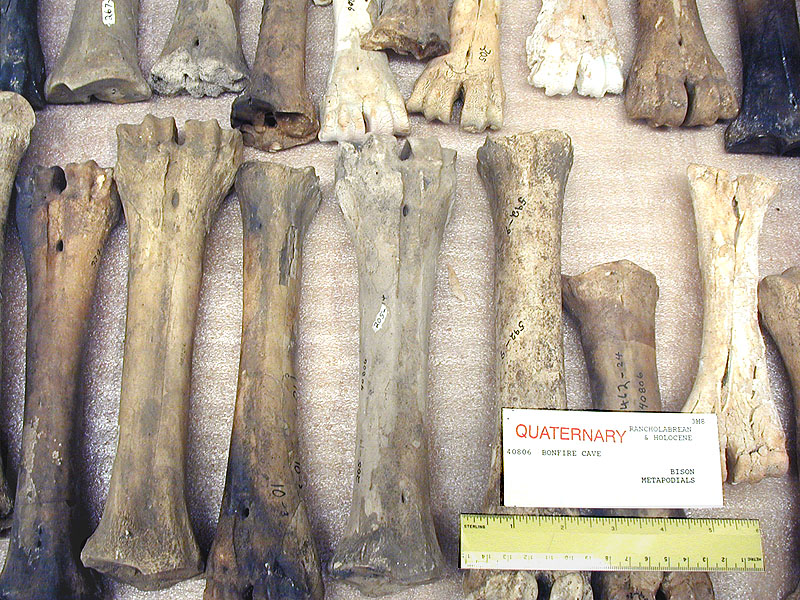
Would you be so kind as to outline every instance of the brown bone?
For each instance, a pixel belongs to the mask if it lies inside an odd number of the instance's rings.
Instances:
[[[361,40],[362,47],[367,50],[381,50],[390,49],[400,54],[410,54],[419,60],[432,58],[450,52],[450,36],[448,18],[449,3],[445,0],[387,0],[382,3],[380,15],[374,27]]]

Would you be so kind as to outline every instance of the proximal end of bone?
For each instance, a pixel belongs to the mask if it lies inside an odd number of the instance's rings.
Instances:
[[[231,113],[231,125],[241,131],[245,145],[272,152],[278,151],[307,143],[315,139],[319,131],[319,121],[313,105],[308,97],[304,93],[298,106],[278,108],[275,104],[252,93],[246,92],[234,100]]]
[[[0,96],[0,143],[0,164],[9,170],[7,175],[8,179],[6,186],[9,193],[11,183],[14,179],[19,161],[30,143],[30,136],[36,120],[33,109],[27,100],[22,96],[14,92],[1,91]],[[0,178],[5,179],[7,174],[4,172]]]
[[[392,50],[399,54],[406,55],[412,55],[418,60],[426,60],[449,52],[450,46],[446,7],[444,3],[443,18],[439,19],[441,26],[423,31],[422,23],[427,24],[433,19],[423,15],[416,15],[400,14],[381,14],[375,27],[361,38],[361,47],[366,50]],[[436,8],[435,3],[430,2],[426,7],[433,12]]]

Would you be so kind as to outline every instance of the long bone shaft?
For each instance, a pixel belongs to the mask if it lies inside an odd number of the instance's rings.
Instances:
[[[320,203],[319,183],[313,168],[297,169],[266,162],[247,162],[238,170],[235,185],[241,208],[244,237],[244,265],[243,324],[238,389],[226,484],[217,532],[208,560],[205,600],[284,598],[288,600],[322,600],[324,593],[321,570],[300,490],[301,468],[296,446],[296,393],[293,355],[304,235]]]
[[[141,72],[137,55],[137,36],[139,0],[76,0],[69,31],[55,66],[47,78],[45,93],[49,102],[58,104],[71,103],[87,103],[93,99],[115,103],[137,102],[150,99],[151,91]]]
[[[500,408],[565,409],[567,405],[564,372],[562,330],[560,255],[562,205],[567,178],[572,165],[573,152],[570,138],[560,131],[546,130],[499,138],[489,138],[478,151],[478,170],[488,194],[493,215],[496,259],[495,274],[495,388],[497,409],[491,464],[484,511],[491,514],[533,514],[544,512],[503,506],[503,470]],[[539,578],[552,587],[549,598],[553,600],[591,600],[592,594],[588,574],[572,572],[540,573],[528,571],[470,570],[465,577],[464,588],[468,598],[476,600],[528,600],[539,596]]]
[[[380,15],[374,26],[361,40],[362,47],[368,50],[379,50],[390,49],[400,54],[411,54],[418,60],[431,58],[448,52],[450,47],[450,37],[448,19],[449,3],[445,0],[386,0],[382,3]]]
[[[697,413],[716,413],[718,417],[723,478],[729,473],[733,482],[756,482],[768,476],[783,476],[789,467],[785,439],[770,392],[764,346],[757,320],[758,238],[764,215],[778,188],[771,180],[755,175],[731,176],[727,171],[699,165],[689,165],[688,173],[697,229],[699,261],[703,287],[704,310],[702,347],[696,379],[683,411]]]
[[[28,305],[26,391],[21,464],[17,489],[17,501],[9,550],[0,580],[0,597],[22,600],[98,599],[99,591],[94,575],[79,562],[80,532],[74,530],[77,497],[73,473],[76,420],[79,410],[78,386],[84,341],[102,251],[109,233],[119,219],[120,206],[110,169],[102,169],[91,161],[80,165],[70,164],[65,169],[36,167],[32,176],[19,181],[17,197],[17,219],[27,271]]]
[[[236,131],[221,130],[216,121],[186,121],[184,142],[178,143],[175,121],[171,118],[160,119],[148,114],[140,125],[121,125],[117,127],[118,147],[115,175],[129,230],[128,298],[119,420],[120,430],[108,496],[100,523],[80,554],[85,565],[142,589],[161,589],[202,572],[202,561],[189,520],[184,491],[185,458],[194,327],[199,299],[205,238],[218,206],[231,187],[242,153],[241,135]]]
[[[25,97],[33,108],[39,109],[44,107],[45,67],[38,33],[37,0],[6,0],[0,4],[0,90],[15,92]]]
[[[371,135],[361,149],[343,143],[337,161],[336,194],[355,246],[359,270],[361,392],[359,406],[356,457],[357,467],[350,515],[345,534],[329,564],[330,573],[359,587],[365,594],[378,595],[439,578],[444,566],[431,515],[424,418],[427,389],[427,365],[429,320],[438,251],[453,199],[455,187],[455,152],[441,147],[435,139],[410,138],[399,151],[394,137]]]

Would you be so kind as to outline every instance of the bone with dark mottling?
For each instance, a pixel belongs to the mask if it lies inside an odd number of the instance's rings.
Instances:
[[[37,0],[6,0],[0,4],[0,90],[14,92],[25,97],[33,108],[40,109],[44,107],[45,67],[38,31]]]
[[[449,3],[445,0],[385,0],[382,4],[380,14],[374,26],[361,40],[362,48],[369,50],[393,50],[399,54],[412,55],[419,60],[431,58],[448,52],[450,47],[450,38],[448,18]]]

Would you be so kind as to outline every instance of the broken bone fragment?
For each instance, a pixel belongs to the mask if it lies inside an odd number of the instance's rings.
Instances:
[[[576,89],[581,96],[603,97],[606,93],[619,94],[623,89],[622,61],[612,23],[607,0],[544,0],[533,33],[526,40],[527,59],[530,70],[529,82],[532,86],[544,89],[547,95],[566,95]]]
[[[296,390],[294,368],[295,327],[298,309],[303,239],[321,201],[319,183],[313,168],[298,169],[265,162],[247,162],[240,168],[234,184],[241,207],[244,243],[244,267],[243,324],[238,387],[225,490],[217,531],[209,556],[206,576],[205,600],[227,600],[233,598],[257,598],[288,598],[298,600],[322,600],[324,593],[321,569],[300,488],[302,468],[297,449]]]
[[[42,109],[45,105],[44,91],[45,85],[45,67],[38,30],[37,7],[37,0],[7,0],[0,4],[0,90],[14,92],[24,97],[34,109]]]
[[[788,470],[788,461],[785,438],[770,391],[764,345],[757,318],[758,238],[764,215],[779,186],[758,174],[733,176],[725,170],[699,165],[689,165],[688,174],[697,230],[699,262],[703,289],[703,335],[698,369],[693,388],[683,408],[684,412],[717,414],[719,427],[723,481],[729,473],[732,482],[756,482],[768,476],[783,476]]]
[[[380,14],[373,28],[361,40],[362,47],[367,50],[380,50],[391,49],[399,54],[412,55],[418,60],[427,59],[447,53],[450,47],[450,36],[448,18],[449,3],[445,0],[385,0],[382,4]]]
[[[625,105],[628,116],[632,119],[645,119],[652,127],[710,125],[721,119],[730,119],[736,116],[738,109],[737,99],[723,68],[712,51],[703,30],[695,0],[638,0],[638,36],[633,63],[628,75]]]
[[[141,125],[118,125],[117,163],[114,172],[129,231],[128,297],[119,418],[119,438],[108,495],[100,523],[80,554],[85,565],[143,590],[161,589],[202,573],[202,560],[189,520],[184,489],[185,465],[193,340],[202,276],[205,239],[218,206],[231,187],[243,153],[240,132],[220,129],[216,121],[186,121],[183,142],[178,143],[175,119],[146,116]]]
[[[90,162],[50,168],[36,167],[31,175],[19,180],[16,213],[27,273],[28,303],[25,400],[21,460],[10,545],[0,582],[0,597],[21,600],[87,600],[101,597],[96,575],[82,565],[78,556],[83,539],[79,527],[73,451],[78,430],[80,370],[91,305],[101,256],[108,235],[120,217],[120,206],[110,169],[102,169]]]
[[[336,167],[336,195],[356,250],[359,276],[361,388],[357,426],[356,471],[349,521],[329,565],[330,574],[351,583],[368,595],[380,595],[434,580],[443,575],[444,563],[431,517],[425,419],[429,325],[438,251],[455,193],[455,152],[440,146],[434,138],[409,138],[400,149],[392,136],[371,135],[359,150],[350,144],[341,144]]]

